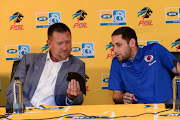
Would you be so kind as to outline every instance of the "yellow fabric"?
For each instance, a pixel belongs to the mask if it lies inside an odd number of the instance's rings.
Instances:
[[[131,116],[140,114],[145,113],[154,113],[160,111],[166,110],[164,104],[149,104],[151,105],[145,104],[133,104],[127,105],[121,104],[123,105],[91,105],[71,106],[47,106],[41,107],[37,109],[38,108],[33,107],[31,108],[27,108],[27,110],[22,114],[13,114],[11,118],[9,119],[45,119],[55,117],[57,117],[53,119],[65,120],[71,119],[66,117],[68,116],[61,118],[58,118],[63,115],[77,113],[83,113],[89,116],[99,116],[108,117],[127,116]],[[135,117],[122,117],[121,119],[126,120],[172,120],[172,119],[176,120],[180,119],[180,112],[175,112],[172,110],[164,112],[163,112],[156,115],[152,114],[143,115]],[[76,119],[80,119],[80,116],[83,118],[83,115],[72,115],[76,117]],[[4,108],[0,108],[1,114],[3,113],[2,111],[6,112],[5,111]],[[166,115],[165,117],[161,115]],[[45,109],[40,109],[40,108],[44,108]],[[116,119],[120,119],[121,118],[118,118]],[[172,115],[177,115],[175,116]]]

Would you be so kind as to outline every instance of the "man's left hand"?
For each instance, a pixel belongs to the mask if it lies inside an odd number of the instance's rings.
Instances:
[[[73,79],[68,83],[68,87],[67,91],[68,97],[69,99],[74,100],[77,96],[81,94],[81,92],[79,82],[74,79]]]

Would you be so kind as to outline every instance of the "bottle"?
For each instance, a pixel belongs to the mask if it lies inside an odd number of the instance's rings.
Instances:
[[[18,114],[24,113],[25,107],[23,103],[22,94],[22,83],[19,81],[19,77],[14,77],[14,81],[15,80],[13,84],[13,113]]]
[[[173,108],[175,112],[179,112],[180,110],[180,77],[178,76],[176,76],[173,80]]]

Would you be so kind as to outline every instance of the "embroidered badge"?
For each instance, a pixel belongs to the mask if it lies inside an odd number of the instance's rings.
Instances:
[[[153,55],[148,55],[144,57],[144,59],[146,62],[150,62],[153,61]]]

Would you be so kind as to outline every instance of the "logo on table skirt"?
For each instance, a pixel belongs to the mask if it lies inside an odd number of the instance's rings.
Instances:
[[[22,56],[27,53],[30,53],[30,45],[6,45],[6,60],[21,60]]]
[[[108,89],[109,79],[109,74],[107,72],[106,74],[102,74],[101,77],[102,85],[102,89]]]
[[[73,29],[74,28],[87,28],[87,23],[85,22],[81,22],[79,21],[84,21],[85,17],[86,19],[87,13],[83,10],[79,10],[74,14],[72,15],[73,19],[77,19],[77,23],[74,23]]]
[[[150,17],[153,12],[149,7],[144,7],[142,10],[137,13],[139,18],[139,16],[141,16],[143,20],[139,21],[139,22],[138,26],[143,25],[141,26],[146,26],[153,25],[152,22],[152,20],[144,20]]]
[[[166,23],[180,23],[180,7],[167,7],[169,8],[165,8],[165,13]]]
[[[19,25],[19,24],[22,20],[23,16],[24,17],[20,12],[16,12],[11,16],[9,18],[9,22],[13,21],[14,23],[14,25],[11,25],[10,30],[24,30],[23,25]]]
[[[180,113],[173,113],[171,114],[166,114],[160,115],[158,116],[167,117],[171,117],[176,116],[180,116]]]
[[[89,117],[85,116],[69,116],[64,118],[71,119],[95,119],[99,118],[104,119],[102,118],[106,119],[110,119],[109,118],[108,116],[87,116]]]
[[[79,58],[94,58],[94,43],[73,43],[72,46],[72,52],[71,53],[75,56]]]
[[[126,10],[122,9],[118,10],[100,10],[100,24],[101,26],[114,25],[126,25]]]
[[[111,43],[111,42],[104,47],[106,47],[106,51],[109,51],[110,49],[110,54],[109,52],[106,58],[106,59],[110,59],[108,58],[113,59],[115,55],[113,51],[113,47]]]
[[[61,13],[59,12],[37,12],[36,15],[36,28],[46,28],[55,23],[57,23],[61,22]]]

